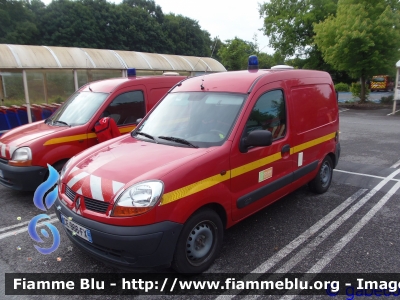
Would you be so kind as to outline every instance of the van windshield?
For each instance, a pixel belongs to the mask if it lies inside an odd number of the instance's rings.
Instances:
[[[375,77],[371,80],[374,82],[384,82],[385,80],[385,78],[383,77]]]
[[[203,148],[222,145],[229,135],[240,111],[247,95],[230,93],[196,92],[183,92],[181,93],[170,93],[155,109],[146,119],[142,125],[131,133],[133,137],[148,141],[184,147],[199,147]]]
[[[51,125],[62,126],[67,126],[82,125],[88,122],[98,110],[105,100],[109,94],[104,93],[86,92],[77,92],[72,95],[62,107],[58,110],[48,119],[47,118],[47,123],[51,122]]]

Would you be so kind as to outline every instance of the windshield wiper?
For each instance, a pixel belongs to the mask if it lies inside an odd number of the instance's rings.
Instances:
[[[57,121],[52,121],[53,125],[55,123],[59,123],[64,124],[68,126],[71,126],[69,124],[63,121],[55,120]]]
[[[157,138],[162,139],[172,141],[183,144],[187,145],[194,148],[198,148],[199,147],[194,145],[188,141],[184,139],[170,136],[160,136]]]
[[[142,135],[148,138],[154,140],[157,144],[157,142],[153,136],[147,133],[141,132],[142,131],[137,131],[136,134]]]

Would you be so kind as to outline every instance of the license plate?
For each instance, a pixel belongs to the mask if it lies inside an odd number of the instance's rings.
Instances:
[[[4,178],[3,172],[4,171],[0,170],[0,177]]]
[[[62,223],[66,228],[72,232],[72,234],[80,237],[92,243],[92,239],[90,230],[85,228],[82,226],[74,222],[61,214],[61,219]]]

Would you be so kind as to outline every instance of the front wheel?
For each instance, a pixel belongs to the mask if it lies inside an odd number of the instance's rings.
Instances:
[[[223,224],[218,214],[214,211],[210,209],[202,209],[189,218],[185,224],[178,240],[173,260],[172,266],[178,273],[200,273],[208,269],[215,259],[222,245],[223,235]]]
[[[331,183],[333,172],[333,166],[331,158],[328,156],[326,156],[323,161],[319,170],[316,176],[309,184],[310,189],[314,192],[320,194],[325,193],[329,188]]]

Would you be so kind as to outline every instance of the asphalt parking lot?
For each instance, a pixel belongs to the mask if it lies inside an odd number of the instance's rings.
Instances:
[[[322,195],[315,195],[305,186],[252,216],[226,231],[221,253],[208,272],[213,273],[316,273],[399,273],[400,266],[400,116],[386,116],[391,110],[346,110],[342,109],[340,113],[340,138],[342,149],[341,157],[328,192]],[[104,265],[75,248],[68,239],[54,214],[50,212],[50,222],[55,225],[61,234],[61,245],[53,254],[43,255],[36,251],[27,231],[27,225],[31,218],[41,213],[32,203],[33,194],[13,191],[0,186],[0,268],[2,272],[0,279],[0,299],[57,299],[62,296],[4,296],[4,273],[119,273],[124,272]],[[258,295],[243,296],[225,295],[224,297],[206,296],[210,299],[230,299],[234,298],[257,299]],[[90,299],[120,299],[121,296],[99,296],[90,296]],[[84,299],[88,296],[67,296],[73,299]],[[139,298],[153,299],[158,297],[152,296],[140,296]],[[293,299],[296,295],[286,295],[284,299]],[[169,298],[186,298],[181,296],[169,296]]]

